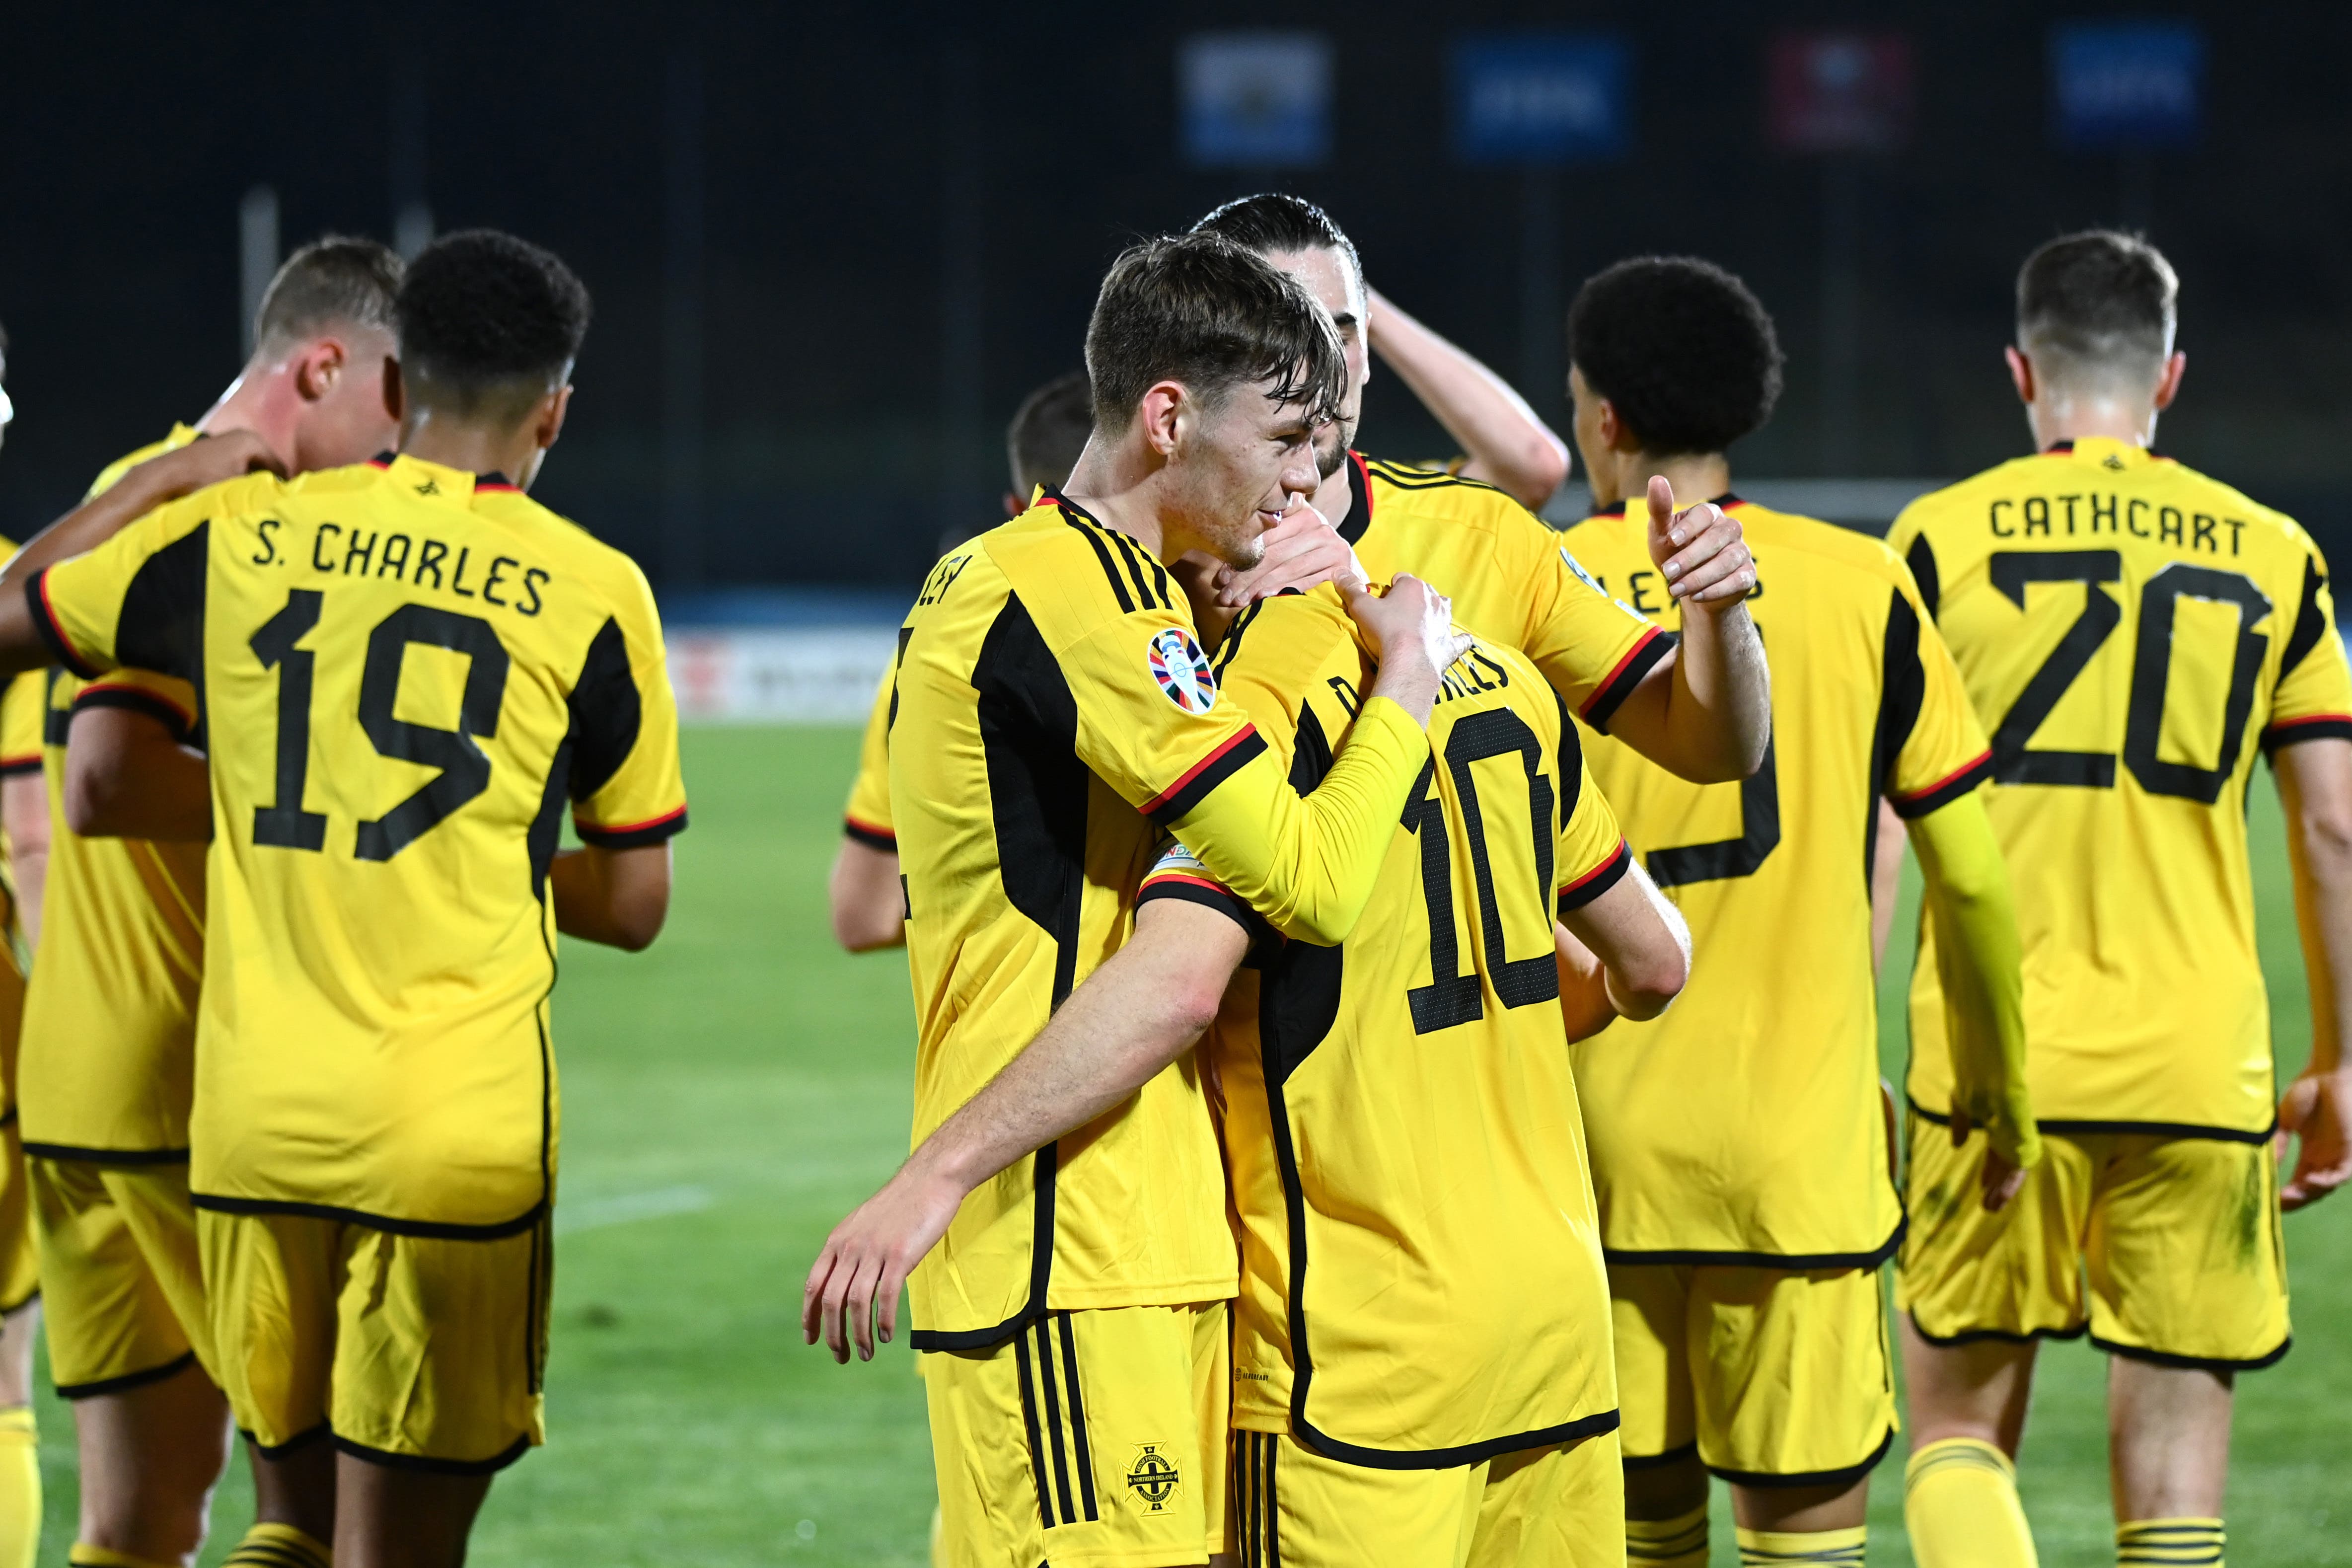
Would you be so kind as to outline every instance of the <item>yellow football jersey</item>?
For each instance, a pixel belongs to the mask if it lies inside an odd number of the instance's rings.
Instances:
[[[2267,999],[2256,947],[2244,811],[2256,748],[2352,734],[2352,682],[2320,552],[2293,521],[2172,461],[2113,439],[2087,439],[2003,465],[1914,502],[1897,520],[1888,542],[1907,558],[1992,738],[1995,782],[1987,806],[2011,872],[2022,944],[2030,1089],[2041,1127],[2056,1131],[2177,1131],[2255,1142],[2273,1124],[2273,1057]],[[1910,1098],[1931,1117],[1948,1106],[1949,1079],[1933,954],[1925,935],[1913,984]]]
[[[675,710],[652,595],[634,563],[503,482],[402,457],[281,480],[261,474],[218,485],[154,511],[88,554],[57,564],[26,584],[26,596],[60,660],[86,679],[127,664],[187,679],[203,693],[215,829],[208,867],[210,931],[200,1004],[191,1183],[198,1206],[230,1212],[330,1212],[432,1236],[511,1235],[535,1223],[552,1193],[557,1098],[547,1027],[556,934],[545,881],[567,799],[583,841],[617,847],[659,843],[685,826]]]
[[[896,660],[881,679],[862,739],[858,767],[845,812],[845,836],[877,850],[896,851],[888,791],[888,739],[895,708]]]
[[[1339,529],[1373,582],[1386,582],[1402,571],[1421,577],[1451,597],[1455,621],[1468,631],[1524,651],[1587,723],[1604,733],[1616,709],[1673,646],[1655,627],[1600,591],[1550,529],[1512,498],[1483,483],[1349,452],[1346,465],[1352,501]]]
[[[87,706],[130,707],[151,714],[187,744],[201,743],[194,688],[184,680],[129,668],[91,683],[54,667],[39,677],[42,722],[37,762],[47,774],[51,837],[42,911],[42,957],[28,983],[21,1074],[30,1111],[25,1124],[29,1151],[49,1157],[177,1162],[187,1155],[197,1002],[203,964],[205,847],[74,835],[63,808],[66,747],[72,715]],[[88,491],[93,497],[110,488],[131,467],[194,441],[197,432],[182,423],[166,437],[108,466]]]
[[[1161,831],[1171,830],[1279,928],[1342,935],[1369,898],[1382,844],[1372,825],[1393,822],[1428,752],[1421,729],[1393,702],[1372,702],[1327,788],[1302,802],[1244,710],[1219,697],[1180,586],[1133,541],[1050,494],[1018,518],[960,548],[935,566],[904,624],[888,784],[909,911],[907,941],[919,1028],[913,1139],[919,1143],[1028,1044],[1063,999],[1128,937],[1135,896]],[[946,1351],[993,1345],[1045,1310],[1206,1301],[1232,1296],[1236,1271],[1213,1132],[1191,1058],[1156,1076],[1128,1103],[975,1190],[911,1280],[916,1348]]]
[[[1727,497],[1717,500],[1741,525],[1759,577],[1748,604],[1771,663],[1772,739],[1759,771],[1742,783],[1692,784],[1603,736],[1590,742],[1591,765],[1645,868],[1688,920],[1695,951],[1690,984],[1665,1016],[1645,1024],[1621,1020],[1570,1050],[1587,1107],[1609,1258],[1612,1263],[1744,1264],[1811,1269],[1875,1266],[1898,1242],[1904,1215],[1893,1184],[1878,1078],[1869,881],[1880,797],[1916,817],[1980,786],[1990,771],[1988,746],[1958,672],[1900,559],[1878,540]],[[1638,499],[1570,529],[1566,544],[1601,582],[1673,632],[1682,624],[1647,552],[1647,504]]]
[[[1234,1423],[1243,1429],[1287,1432],[1331,1458],[1389,1468],[1442,1468],[1611,1430],[1618,1424],[1605,1279],[1576,1088],[1565,1050],[1552,930],[1554,910],[1584,904],[1621,880],[1631,859],[1608,804],[1587,773],[1562,701],[1520,653],[1481,640],[1448,672],[1429,728],[1432,756],[1402,816],[1387,825],[1380,879],[1362,921],[1339,947],[1282,943],[1236,976],[1212,1037],[1211,1058],[1244,1260],[1235,1319]],[[1334,593],[1267,601],[1237,625],[1221,678],[1305,791],[1323,777],[1371,672]],[[1140,896],[1202,901],[1255,925],[1194,856],[1178,847],[1159,860]]]
[[[0,1128],[17,1121],[21,1109],[20,1060],[22,980],[18,956],[19,916],[12,847],[0,840],[0,967],[7,972],[0,977]],[[0,691],[0,775],[39,770],[40,706],[40,675],[29,672],[8,681]],[[16,552],[16,543],[0,537],[0,561]]]

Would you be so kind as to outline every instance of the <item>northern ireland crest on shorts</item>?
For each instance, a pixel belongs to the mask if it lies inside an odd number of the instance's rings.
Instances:
[[[1126,1485],[1144,1505],[1147,1512],[1156,1513],[1163,1510],[1182,1482],[1180,1468],[1163,1450],[1164,1445],[1145,1444],[1139,1447],[1136,1457],[1126,1473]]]
[[[1216,701],[1216,689],[1208,660],[1190,634],[1181,627],[1164,627],[1152,637],[1148,648],[1148,662],[1155,679],[1175,705],[1190,714],[1206,713]]]

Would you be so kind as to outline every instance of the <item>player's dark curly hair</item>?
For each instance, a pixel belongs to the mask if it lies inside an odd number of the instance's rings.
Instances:
[[[409,265],[394,307],[404,376],[420,386],[419,396],[449,398],[462,413],[473,414],[481,405],[532,402],[561,379],[577,355],[592,316],[591,296],[579,279],[554,254],[506,233],[488,229],[454,232],[427,246]]]
[[[2092,230],[2062,237],[2040,247],[2023,264],[2017,281],[2018,345],[2043,364],[2044,374],[2068,372],[2158,374],[2177,321],[2178,277],[2166,258],[2142,237],[2116,231]]]
[[[1219,235],[1195,234],[1155,238],[1132,247],[1115,261],[1101,288],[1087,332],[1085,349],[1097,426],[1110,433],[1128,428],[1145,392],[1160,380],[1174,380],[1212,404],[1243,384],[1267,383],[1277,404],[1303,406],[1313,418],[1328,419],[1339,406],[1348,384],[1344,352],[1331,318],[1295,280],[1244,247]]]
[[[1321,206],[1286,193],[1262,193],[1225,203],[1197,221],[1191,232],[1220,234],[1263,258],[1318,248],[1332,248],[1345,258],[1360,289],[1364,281],[1360,255],[1348,237]]]
[[[1621,261],[1586,281],[1569,310],[1570,359],[1593,391],[1609,401],[1645,453],[1660,457],[1719,452],[1768,421],[1781,391],[1784,359],[1769,313],[1738,278],[1713,263],[1689,257],[1642,257]]]

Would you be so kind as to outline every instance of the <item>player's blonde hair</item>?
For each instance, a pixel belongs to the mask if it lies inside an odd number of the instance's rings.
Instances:
[[[254,338],[257,353],[273,354],[342,324],[392,332],[394,301],[403,278],[404,265],[398,254],[373,239],[329,234],[299,248],[277,269],[256,313]]]

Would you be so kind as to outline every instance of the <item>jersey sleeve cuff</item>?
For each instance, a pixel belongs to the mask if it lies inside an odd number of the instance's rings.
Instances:
[[[55,617],[48,602],[46,582],[50,569],[45,568],[26,581],[25,592],[31,619],[37,633],[59,663],[82,679],[95,679],[104,672],[80,656],[74,647]]]
[[[109,708],[145,713],[163,724],[174,740],[184,744],[191,742],[195,732],[194,717],[161,695],[143,688],[101,682],[88,686],[77,695],[71,708],[75,714],[89,709]],[[5,760],[0,760],[0,773],[6,769]]]
[[[611,849],[641,847],[663,842],[684,831],[688,826],[688,809],[682,805],[671,813],[639,823],[617,826],[600,826],[574,818],[574,828],[583,844]]]
[[[19,776],[39,773],[43,765],[43,758],[38,752],[16,756],[0,756],[0,777]]]
[[[1155,900],[1176,900],[1222,913],[1240,928],[1249,943],[1249,962],[1255,963],[1283,944],[1282,936],[1243,900],[1212,879],[1183,871],[1158,872],[1147,878],[1137,898],[1138,908]]]
[[[1191,812],[1216,788],[1268,749],[1254,725],[1247,725],[1201,759],[1162,792],[1141,804],[1139,810],[1157,826],[1166,827]]]
[[[1580,710],[1580,717],[1598,732],[1608,733],[1608,722],[1624,700],[1657,664],[1676,646],[1676,639],[1653,626],[1645,631],[1642,639],[1628,651]]]
[[[1621,881],[1631,869],[1633,862],[1629,846],[1622,837],[1613,853],[1602,862],[1572,881],[1560,887],[1558,893],[1557,910],[1562,914],[1582,907],[1596,900]]]
[[[1974,790],[1990,778],[1993,768],[1990,750],[1945,778],[1920,790],[1905,794],[1889,793],[1887,799],[1898,816],[1908,821],[1929,815]]]
[[[2273,722],[2262,732],[2261,744],[2265,753],[2271,753],[2284,746],[2322,739],[2352,739],[2352,714],[2318,714]]]
[[[844,833],[845,837],[870,848],[887,853],[897,853],[895,831],[846,813],[844,819]]]

